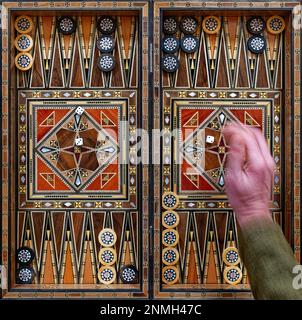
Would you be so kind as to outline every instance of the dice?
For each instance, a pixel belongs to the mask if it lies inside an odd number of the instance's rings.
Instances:
[[[84,111],[84,108],[80,107],[77,107],[75,112],[79,115],[82,115]]]
[[[213,143],[214,141],[215,140],[213,136],[209,135],[207,135],[206,138],[206,143]]]
[[[82,146],[83,144],[83,138],[76,138],[75,141],[75,145],[78,146]]]

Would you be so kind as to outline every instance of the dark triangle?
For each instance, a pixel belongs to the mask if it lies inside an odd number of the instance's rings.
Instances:
[[[50,87],[63,87],[63,76],[62,71],[61,56],[59,47],[59,43],[58,38],[56,38],[54,51],[52,63],[52,72],[50,82]]]

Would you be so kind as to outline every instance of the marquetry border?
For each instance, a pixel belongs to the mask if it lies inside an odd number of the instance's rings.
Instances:
[[[267,138],[268,144],[271,147],[271,138],[269,133],[270,127],[269,122],[272,106],[270,102],[265,102],[260,100],[256,101],[248,101],[240,100],[240,107],[235,101],[214,101],[208,100],[196,101],[188,99],[189,100],[174,100],[174,118],[173,122],[177,124],[176,127],[182,128],[183,125],[181,115],[182,110],[187,110],[191,109],[202,110],[208,108],[215,112],[225,110],[231,118],[231,115],[230,109],[241,110],[261,110],[262,114],[262,120],[261,124],[263,131]],[[181,184],[181,165],[177,163],[177,170],[175,170],[175,181],[173,181],[173,189],[177,191],[181,201],[189,201],[191,207],[193,201],[198,199],[199,190],[193,191],[183,190]],[[208,198],[215,200],[221,196],[225,206],[228,206],[227,200],[225,203],[226,195],[221,193],[223,192],[223,187],[219,187],[213,181],[209,180],[208,182],[217,189],[213,191],[202,191],[202,193],[206,193]],[[186,141],[187,136],[183,141],[180,132],[174,142],[174,150],[179,150]],[[201,130],[209,125],[213,118],[211,118],[204,121],[202,125],[200,125]],[[162,185],[163,189],[165,189],[166,185]],[[171,176],[173,171],[171,166]],[[217,113],[215,115],[217,118]],[[198,200],[202,200],[202,198]]]
[[[282,95],[277,91],[255,91],[249,90],[249,93],[245,90],[239,91],[229,89],[224,91],[218,90],[209,90],[205,91],[193,90],[189,92],[180,92],[176,90],[165,90],[163,96],[163,105],[164,107],[162,124],[164,132],[180,128],[182,127],[179,113],[182,108],[187,109],[194,108],[195,105],[197,110],[201,110],[198,108],[209,108],[215,110],[215,106],[228,110],[233,108],[238,110],[243,109],[262,109],[263,115],[262,127],[274,158],[276,157],[276,171],[274,178],[278,179],[274,184],[274,194],[271,205],[271,209],[280,209],[281,200],[280,197],[281,183],[280,172],[281,154],[280,156],[281,143],[280,116],[280,106],[282,99]],[[229,204],[226,199],[226,195],[219,191],[207,192],[206,200],[211,200],[203,202],[203,197],[197,197],[200,191],[192,192],[182,192],[180,184],[180,166],[176,165],[177,168],[173,174],[173,156],[171,150],[177,150],[179,143],[179,135],[173,144],[170,138],[168,143],[163,138],[163,157],[170,159],[169,164],[162,164],[162,185],[163,191],[168,191],[172,188],[178,195],[181,201],[178,208],[189,210],[193,210],[197,208],[228,208]],[[171,106],[171,112],[166,110]],[[278,136],[278,142],[273,140]],[[276,118],[273,123],[269,120]],[[170,121],[167,120],[170,115],[171,117]],[[205,120],[204,123],[208,122],[210,120]],[[277,201],[278,205],[272,202]],[[198,97],[203,98],[198,101]],[[168,178],[169,183],[165,183]],[[192,98],[193,94],[196,98]],[[165,139],[165,132],[163,136]]]
[[[289,67],[285,73],[285,81],[286,85],[284,98],[286,114],[284,115],[285,135],[285,143],[289,146],[290,152],[285,165],[286,177],[284,187],[288,196],[285,205],[284,219],[287,226],[285,232],[286,236],[293,248],[297,260],[300,261],[301,255],[300,206],[300,118],[300,112],[301,104],[300,97],[301,85],[300,81],[301,73],[301,30],[294,30],[291,28],[287,28],[286,35],[287,40],[285,44],[285,58],[289,65]],[[251,10],[268,10],[271,12],[282,12],[288,14],[288,21],[292,24],[292,16],[294,8],[300,4],[299,2],[290,2],[276,1],[270,2],[208,1],[203,1],[194,0],[190,1],[154,1],[154,26],[153,49],[153,61],[154,65],[153,88],[154,109],[153,116],[153,127],[158,130],[161,130],[161,76],[160,65],[161,49],[160,45],[161,35],[161,15],[163,10],[181,9],[191,13],[197,10],[206,10],[218,13],[224,10],[240,10],[244,11]],[[154,296],[159,299],[166,298],[194,298],[198,299],[203,298],[209,299],[218,298],[253,298],[250,290],[238,291],[233,287],[223,288],[216,285],[195,288],[192,284],[188,290],[183,290],[183,286],[177,290],[175,285],[171,286],[171,289],[163,290],[161,283],[161,233],[159,227],[155,230],[154,237],[154,265],[153,280]],[[160,226],[161,216],[161,188],[160,183],[161,165],[154,165],[154,226]]]
[[[149,286],[148,282],[149,276],[149,213],[148,209],[149,203],[149,168],[147,164],[142,166],[142,183],[140,212],[142,229],[141,244],[141,285],[139,290],[133,290],[131,285],[128,291],[118,291],[116,287],[107,287],[107,292],[88,285],[69,288],[56,288],[61,290],[54,290],[45,286],[41,286],[25,290],[19,290],[18,287],[11,288],[15,267],[14,262],[14,249],[15,233],[14,228],[9,229],[10,224],[14,226],[12,218],[16,217],[16,209],[12,200],[10,204],[10,194],[16,183],[10,178],[15,175],[11,170],[11,164],[10,147],[15,138],[15,133],[10,128],[10,123],[16,121],[15,116],[10,111],[14,97],[12,93],[14,86],[10,79],[14,73],[14,65],[11,61],[14,51],[11,34],[11,16],[16,10],[20,14],[30,11],[38,13],[47,10],[73,11],[78,10],[108,12],[109,10],[123,12],[127,10],[133,10],[139,13],[142,27],[141,42],[142,61],[140,61],[141,69],[141,92],[142,128],[148,130],[149,123],[148,119],[149,109],[149,55],[148,51],[149,21],[149,1],[39,1],[21,1],[17,2],[2,2],[2,106],[2,210],[1,222],[2,226],[1,239],[1,263],[4,267],[8,276],[8,288],[0,291],[3,298],[110,298],[148,298]],[[144,137],[142,142],[144,146]]]

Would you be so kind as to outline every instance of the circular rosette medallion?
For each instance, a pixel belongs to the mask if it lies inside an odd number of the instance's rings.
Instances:
[[[15,27],[16,31],[22,34],[24,33],[28,33],[32,30],[33,26],[33,22],[31,18],[28,16],[19,16],[15,21]]]
[[[162,262],[167,265],[175,265],[179,260],[179,255],[178,250],[172,247],[168,247],[164,249],[163,248],[162,255]]]
[[[103,228],[105,229],[101,230],[98,236],[98,239],[100,244],[105,247],[112,247],[116,242],[117,238],[116,234],[112,229],[108,228]]]
[[[163,268],[162,273],[162,281],[167,284],[171,285],[176,283],[179,279],[179,274],[178,269],[174,266],[167,266]]]
[[[116,250],[112,248],[102,248],[99,253],[99,262],[104,265],[113,265],[116,261]]]
[[[96,44],[98,49],[103,53],[107,53],[113,51],[114,47],[114,41],[112,37],[113,36],[108,35],[104,35],[97,39],[97,40]]]
[[[22,265],[28,265],[33,261],[34,257],[34,252],[31,248],[25,247],[21,247],[16,251],[17,262]]]
[[[31,267],[25,266],[20,268],[19,268],[16,273],[17,278],[17,282],[21,284],[31,284],[33,281],[35,275],[34,271]]]
[[[179,40],[176,38],[172,36],[166,36],[162,41],[162,50],[166,53],[174,53],[178,50],[179,46]]]
[[[123,267],[122,267],[119,273],[120,278],[123,284],[124,283],[131,284],[138,283],[138,272],[137,268],[133,265],[127,265]]]
[[[63,16],[58,19],[57,24],[58,32],[63,33],[61,34],[69,35],[75,32],[76,28],[76,24],[75,20],[71,17],[67,16]]]
[[[100,17],[97,22],[97,27],[98,31],[104,34],[108,34],[107,35],[111,34],[115,31],[116,27],[116,22],[112,17],[106,16],[102,16],[104,17]]]
[[[177,32],[179,27],[176,18],[172,17],[168,17],[164,19],[163,24],[163,32],[166,34],[170,34],[168,35],[175,34]]]
[[[162,205],[165,209],[170,210],[168,209],[173,209],[177,208],[177,207],[179,203],[179,199],[177,195],[173,192],[165,192],[162,197]]]
[[[257,35],[263,32],[265,28],[265,21],[262,17],[256,16],[258,17],[251,17],[247,22],[247,28],[250,33],[253,34]]]
[[[204,18],[202,23],[202,27],[205,33],[209,34],[213,34],[218,33],[221,27],[221,22],[219,18],[215,16],[208,16]]]
[[[250,37],[247,44],[248,46],[248,48],[252,53],[259,54],[264,52],[266,48],[266,41],[264,37],[259,35],[255,35],[251,37]]]
[[[165,55],[162,59],[162,68],[167,72],[171,72],[171,73],[176,71],[177,70],[179,66],[179,62],[178,58],[174,55],[172,54],[168,54],[170,55]]]
[[[196,32],[198,26],[198,22],[197,22],[196,18],[192,17],[185,17],[181,19],[180,26],[182,32],[186,34],[192,34]]]
[[[241,269],[235,266],[229,266],[224,269],[224,277],[225,281],[229,284],[235,285],[239,283],[241,281],[242,277],[242,273]]]
[[[31,36],[26,34],[22,34],[18,36],[17,36],[14,43],[17,50],[22,52],[26,52],[31,50],[33,46],[33,40]]]
[[[112,284],[116,279],[116,272],[114,268],[110,266],[104,266],[100,268],[98,272],[98,277],[99,281],[103,284]]]
[[[231,265],[235,265],[239,264],[240,260],[239,253],[238,254],[238,249],[235,247],[229,247],[225,249],[223,253],[223,260],[225,264],[231,266]]]
[[[179,218],[180,220],[178,213],[174,212],[176,211],[168,210],[170,211],[165,211],[162,215],[162,225],[166,228],[175,228],[179,223]]]
[[[283,18],[279,16],[271,16],[267,21],[267,26],[268,32],[272,33],[273,34],[278,34],[282,32],[285,28],[285,22]]]
[[[165,229],[162,234],[162,241],[163,245],[169,247],[169,246],[173,247],[177,245],[179,240],[179,234],[177,230],[173,229]]]
[[[114,55],[108,54],[102,54],[98,59],[97,64],[100,70],[104,72],[109,72],[113,70],[115,66],[115,60],[113,56]]]
[[[197,37],[190,35],[185,35],[181,40],[181,48],[184,52],[188,53],[192,53],[198,50],[199,41],[197,38]]]
[[[32,66],[33,62],[33,58],[32,58],[31,54],[25,52],[23,53],[19,53],[15,58],[15,64],[18,69],[22,71],[24,71],[29,70]]]

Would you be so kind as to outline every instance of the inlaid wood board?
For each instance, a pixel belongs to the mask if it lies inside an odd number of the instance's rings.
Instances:
[[[1,264],[6,272],[6,286],[1,290],[3,298],[187,298],[252,298],[246,269],[241,260],[235,267],[239,280],[231,285],[227,272],[226,249],[239,247],[235,216],[224,193],[224,166],[229,149],[220,132],[228,121],[238,121],[262,130],[276,164],[270,206],[274,220],[280,225],[298,261],[301,253],[300,218],[300,59],[301,31],[292,27],[298,2],[130,1],[52,1],[22,2],[2,2],[2,174]],[[274,15],[284,19],[285,29],[276,35],[266,28],[261,34],[267,46],[262,54],[252,53],[248,45],[251,34],[247,27],[249,18],[260,15],[265,23]],[[107,34],[98,28],[99,20],[103,15],[114,19],[114,30],[109,34],[115,46],[107,56],[115,61],[112,70],[104,71],[98,65],[102,56],[97,44],[100,37]],[[182,44],[172,52],[179,66],[174,72],[164,71],[164,22],[171,17],[178,27],[172,38]],[[26,34],[33,40],[21,44],[31,46],[23,60],[15,60],[19,52],[14,40],[23,33],[15,27],[20,16],[30,17],[33,26]],[[19,273],[21,267],[17,252],[22,247],[31,248],[34,258],[30,265],[33,275],[32,283],[21,283]],[[189,54],[184,47],[185,28],[183,22],[187,16],[195,22],[194,38],[198,49]],[[60,31],[58,21],[61,16],[71,17],[76,27],[70,35]],[[108,251],[105,243],[99,241],[99,234],[108,228],[115,242]],[[206,32],[205,24],[210,15],[220,25],[215,33]],[[136,273],[133,281],[123,281],[124,266],[130,266]],[[147,151],[148,164],[138,161],[142,145]],[[144,129],[150,141],[140,140],[136,129]],[[213,141],[200,146],[197,137],[212,137]],[[21,70],[15,66],[18,61],[25,66],[30,63],[28,70]],[[153,129],[161,131],[159,141],[153,134]],[[100,276],[102,266],[108,271]]]

